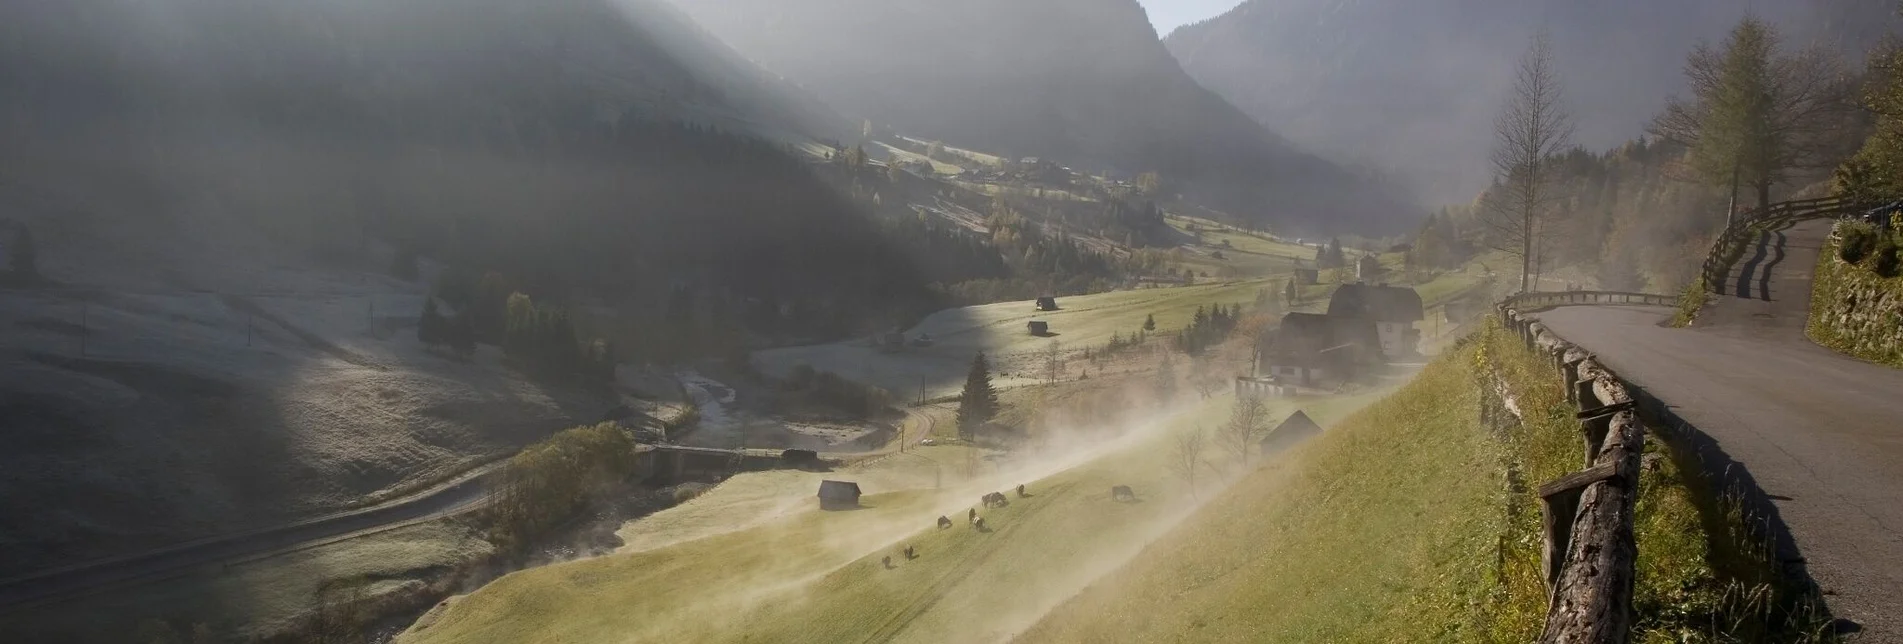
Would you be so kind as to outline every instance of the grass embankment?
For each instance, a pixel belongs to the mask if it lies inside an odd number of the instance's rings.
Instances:
[[[1888,249],[1868,240],[1877,234],[1873,227],[1863,224],[1839,226],[1821,253],[1814,274],[1807,333],[1817,343],[1844,354],[1903,369],[1903,333],[1899,333],[1898,319],[1903,319],[1903,275],[1886,276],[1880,273],[1884,267],[1895,273],[1894,263],[1886,266],[1879,261],[1878,251],[1896,253],[1894,240]],[[1843,250],[1844,234],[1856,229],[1862,246],[1847,255],[1859,259],[1856,263],[1847,261]]]
[[[1692,281],[1686,288],[1678,300],[1677,309],[1670,323],[1674,327],[1684,328],[1691,325],[1702,308],[1709,300],[1710,296],[1704,278],[1700,277]]]
[[[1543,622],[1547,596],[1539,572],[1539,512],[1529,489],[1582,466],[1576,424],[1551,369],[1490,323],[1477,339],[1437,360],[1401,391],[1347,418],[1282,464],[1257,472],[1216,499],[1125,567],[1056,610],[1027,634],[1026,641],[1444,641],[1523,642],[1534,638]],[[1790,629],[1773,629],[1762,572],[1769,569],[1734,528],[1742,522],[1698,500],[1697,481],[1687,479],[1672,459],[1658,459],[1642,476],[1635,531],[1640,558],[1635,600],[1639,621],[1637,641],[1752,641],[1790,635]],[[1488,355],[1515,393],[1526,420],[1495,438],[1475,419]],[[1519,471],[1525,484],[1510,490],[1508,468]]]
[[[1216,426],[1228,415],[1230,398],[1223,396],[1122,441],[1079,441],[1087,450],[1024,462],[1024,476],[1010,476],[1011,465],[982,465],[1007,471],[989,482],[949,484],[943,492],[923,488],[886,492],[853,473],[833,473],[833,478],[855,478],[867,486],[864,510],[825,513],[812,508],[810,481],[775,481],[753,492],[797,502],[793,507],[748,493],[746,516],[700,516],[698,527],[682,527],[673,519],[704,503],[724,503],[721,489],[653,518],[657,527],[679,538],[641,539],[639,521],[622,535],[645,549],[515,573],[459,600],[403,636],[402,642],[700,642],[704,641],[837,642],[878,641],[995,642],[1028,625],[1048,608],[1121,562],[1195,508],[1189,489],[1165,466],[1171,432],[1190,425]],[[1012,498],[1009,508],[981,510],[992,531],[984,534],[967,527],[963,515],[982,492],[1007,488],[1026,480],[1031,498]],[[1325,422],[1371,397],[1310,401],[1307,410]],[[1135,487],[1141,502],[1119,504],[1108,499],[1112,484]],[[932,523],[941,514],[953,516],[956,526],[940,531]],[[927,449],[921,452],[941,462],[957,458]],[[910,544],[920,556],[908,561],[898,551]],[[1294,408],[1284,404],[1271,413],[1278,420]],[[894,466],[911,457],[892,456],[879,462]],[[890,556],[894,567],[886,569],[880,558]],[[747,474],[725,486],[761,475]]]

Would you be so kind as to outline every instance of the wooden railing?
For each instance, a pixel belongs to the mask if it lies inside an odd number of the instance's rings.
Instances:
[[[1762,231],[1803,220],[1840,217],[1874,208],[1877,204],[1860,202],[1841,197],[1826,197],[1776,203],[1762,210],[1751,210],[1737,215],[1719,235],[1701,268],[1701,274],[1707,290],[1716,293],[1723,293],[1722,285],[1726,282],[1732,266],[1742,255],[1746,247],[1760,236]]]
[[[1519,335],[1529,349],[1550,357],[1566,387],[1568,400],[1577,405],[1583,446],[1583,470],[1542,485],[1538,491],[1543,519],[1542,567],[1551,596],[1540,643],[1622,644],[1628,640],[1633,618],[1632,600],[1637,556],[1633,525],[1645,431],[1635,410],[1636,400],[1618,376],[1583,349],[1568,342],[1513,307],[1500,308],[1503,327]]]
[[[1558,292],[1532,292],[1513,295],[1504,300],[1499,307],[1521,311],[1529,311],[1562,306],[1620,304],[1637,305],[1676,306],[1677,297],[1646,293],[1607,291],[1562,291]]]

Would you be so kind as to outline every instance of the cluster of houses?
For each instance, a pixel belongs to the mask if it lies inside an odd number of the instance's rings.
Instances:
[[[1422,300],[1412,288],[1360,283],[1340,285],[1331,298],[1326,313],[1287,313],[1278,328],[1259,338],[1250,375],[1239,376],[1235,384],[1240,395],[1289,396],[1310,392],[1331,391],[1343,384],[1370,375],[1386,364],[1416,360],[1419,356],[1420,333],[1413,325],[1425,318]]]

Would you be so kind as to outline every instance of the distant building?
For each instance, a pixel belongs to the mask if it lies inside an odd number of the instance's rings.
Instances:
[[[1376,255],[1372,254],[1365,254],[1356,263],[1357,279],[1365,281],[1372,281],[1376,279],[1385,271]]]
[[[1303,412],[1298,410],[1265,436],[1260,442],[1260,452],[1266,456],[1288,449],[1312,437],[1322,433],[1323,429]]]
[[[1380,355],[1388,361],[1416,356],[1421,333],[1413,327],[1414,323],[1425,319],[1421,298],[1412,288],[1357,283],[1340,286],[1331,297],[1327,316],[1365,320],[1373,323],[1379,339]]]
[[[1326,388],[1351,380],[1365,368],[1380,361],[1378,336],[1374,324],[1362,319],[1298,312],[1285,315],[1272,338],[1257,356],[1255,371],[1258,377],[1267,376],[1282,384],[1313,388]]]
[[[860,488],[855,482],[831,480],[823,480],[821,484],[818,493],[822,510],[837,510],[852,509],[858,507],[861,494]]]

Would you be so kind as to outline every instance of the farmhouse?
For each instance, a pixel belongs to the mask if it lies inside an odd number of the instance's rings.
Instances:
[[[1309,438],[1322,433],[1323,429],[1302,411],[1298,410],[1265,436],[1259,443],[1261,455],[1270,455],[1290,448]]]
[[[1267,346],[1258,353],[1255,368],[1256,375],[1273,377],[1279,383],[1306,387],[1328,387],[1350,380],[1366,366],[1379,361],[1378,341],[1374,326],[1371,322],[1361,319],[1298,312],[1286,314]]]
[[[850,509],[858,507],[861,494],[860,489],[856,482],[831,480],[823,480],[818,491],[821,508],[825,510],[837,510]]]
[[[1414,328],[1414,323],[1425,319],[1421,298],[1412,288],[1358,283],[1339,286],[1330,300],[1327,316],[1364,320],[1374,325],[1379,341],[1380,356],[1388,360],[1397,360],[1417,355],[1420,332]]]

